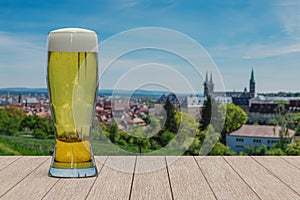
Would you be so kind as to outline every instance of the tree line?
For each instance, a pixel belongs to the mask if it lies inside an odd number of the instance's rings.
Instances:
[[[184,155],[237,155],[237,153],[232,151],[226,144],[226,136],[230,133],[238,129],[248,121],[248,116],[241,108],[233,104],[218,104],[213,98],[208,97],[204,104],[201,113],[201,120],[198,122],[191,116],[184,112],[182,112],[168,100],[163,107],[166,113],[166,119],[163,127],[160,127],[159,118],[153,115],[149,117],[150,124],[146,127],[136,125],[127,133],[119,130],[117,122],[113,122],[107,127],[103,125],[99,134],[94,134],[96,140],[107,137],[113,143],[118,145],[122,148],[128,146],[133,146],[137,147],[139,153],[148,153],[166,147],[166,145],[173,146],[176,154],[176,148],[184,149]],[[246,147],[245,152],[239,153],[242,155],[300,155],[300,142],[296,141],[290,145],[274,144],[269,150],[266,146],[258,147]],[[278,125],[287,128],[291,126],[287,119],[288,115],[282,114],[280,120],[279,117],[274,125]],[[148,137],[146,129],[157,130],[156,134],[152,135]],[[300,113],[293,118],[292,123],[296,120],[300,119]]]
[[[1,134],[12,135],[26,135],[31,136],[37,138],[54,138],[54,128],[52,123],[50,119],[48,119],[42,118],[36,115],[31,116],[27,116],[23,109],[21,107],[15,106],[8,106],[3,109],[0,109],[0,132]]]
[[[226,134],[238,129],[247,122],[247,115],[241,108],[232,104],[222,105],[218,105],[210,96],[205,102],[201,114],[202,119],[200,122],[196,121],[194,117],[184,112],[180,112],[179,108],[167,100],[163,107],[166,114],[164,125],[161,127],[161,119],[157,116],[149,114],[149,124],[145,127],[137,125],[133,126],[130,130],[125,132],[120,130],[117,122],[113,122],[107,127],[102,124],[100,132],[93,133],[93,139],[105,140],[106,137],[113,143],[119,145],[121,148],[127,146],[135,146],[138,151],[137,153],[147,153],[162,149],[168,145],[168,149],[173,149],[175,154],[179,150],[184,152],[185,155],[198,155],[203,150],[202,146],[204,143],[210,147],[214,147],[208,152],[211,155],[234,155],[235,153],[226,146]],[[152,132],[150,138],[147,133]],[[222,131],[218,130],[222,127]]]
[[[164,119],[159,115],[151,114],[147,115],[147,126],[142,126],[136,125],[125,131],[120,130],[117,122],[112,122],[107,126],[100,124],[100,129],[93,130],[92,134],[92,138],[97,141],[105,141],[110,140],[110,142],[117,145],[127,151],[140,154],[153,152],[167,148],[171,151],[165,152],[168,154],[178,154],[183,153],[187,155],[237,155],[226,144],[226,136],[230,133],[238,129],[247,122],[248,118],[247,114],[239,107],[233,104],[218,104],[213,98],[208,97],[204,104],[201,113],[201,120],[197,121],[191,116],[184,112],[181,112],[179,108],[167,100],[163,107],[166,115]],[[13,135],[29,135],[36,138],[54,138],[54,128],[51,119],[45,119],[35,115],[31,116],[27,116],[21,107],[14,106],[8,106],[0,110],[0,134]],[[300,155],[300,142],[296,141],[290,145],[274,144],[269,150],[266,146],[258,147],[246,147],[244,152],[240,155]],[[296,134],[300,134],[300,113],[295,114],[283,113],[282,108],[278,108],[278,116],[274,125],[278,125],[282,127],[282,138],[284,135],[284,128],[291,128],[296,130]]]

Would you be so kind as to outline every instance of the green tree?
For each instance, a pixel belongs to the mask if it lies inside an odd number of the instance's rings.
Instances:
[[[10,122],[10,118],[8,114],[5,110],[1,109],[0,110],[0,133],[7,133],[7,127],[9,126]]]
[[[183,112],[177,112],[175,117],[177,122],[179,123],[180,121],[180,124],[178,132],[176,138],[177,141],[183,148],[188,149],[189,145],[191,144],[195,137],[197,137],[199,131],[198,126],[199,128],[199,124],[195,119],[195,118],[187,113]]]
[[[221,106],[226,106],[226,115],[225,122],[221,135],[220,141],[224,144],[226,145],[226,135],[238,129],[242,126],[247,122],[248,118],[247,114],[243,111],[240,107],[233,104],[227,104]]]
[[[169,99],[167,99],[165,104],[164,107],[164,108],[166,112],[167,117],[164,125],[164,130],[167,130],[174,133],[177,133],[179,124],[177,122],[175,118],[176,111],[175,106],[171,103]]]
[[[99,131],[98,129],[99,133],[98,136],[98,140],[103,141],[107,141],[108,139],[106,129],[106,127],[104,123],[100,123],[99,126]]]
[[[136,146],[137,144],[139,151],[139,153],[142,154],[142,149],[148,149],[151,145],[149,138],[146,137],[148,136],[144,133],[143,128],[143,127],[136,125],[138,126],[134,126],[131,130],[132,134],[134,137],[134,141],[133,141]]]
[[[18,131],[20,126],[20,122],[18,118],[15,116],[11,116],[9,120],[9,124],[7,126],[7,132],[10,136],[11,135],[17,134]]]
[[[226,146],[223,144],[219,142],[217,142],[214,146],[210,153],[208,154],[211,156],[226,156],[235,155],[235,153],[233,151],[232,152],[228,146]]]
[[[201,113],[201,128],[200,126],[201,131],[204,131],[210,123],[211,122],[212,110],[212,105],[214,104],[214,100],[211,96],[207,96],[207,98],[204,102],[204,103]]]
[[[200,154],[199,153],[201,147],[201,143],[199,137],[198,137],[194,138],[194,139],[191,145],[190,145],[185,153],[187,155],[191,155],[195,156]]]
[[[293,122],[295,126],[295,128],[299,127],[300,125],[300,113],[296,113],[293,117]]]
[[[296,140],[292,143],[287,145],[286,151],[285,149],[287,155],[298,156],[300,156],[300,140]]]
[[[5,107],[5,109],[7,112],[10,118],[10,125],[9,123],[7,132],[12,135],[12,134],[16,134],[18,131],[19,130],[21,121],[26,117],[26,115],[24,111],[21,107],[17,106],[10,106],[12,105]]]
[[[22,121],[20,124],[20,130],[21,130],[25,131],[26,129],[31,130],[33,130],[35,127],[37,123],[37,117],[39,116],[26,116]]]
[[[170,141],[174,138],[176,134],[169,131],[165,131],[161,133],[160,138],[160,144],[161,146],[165,146],[169,144]]]
[[[18,121],[22,122],[21,121],[26,117],[26,114],[22,108],[18,106],[9,106],[5,107],[5,109],[10,117],[16,117]]]
[[[276,130],[275,126],[279,125],[280,127],[279,133],[280,141],[279,146],[283,151],[286,147],[286,138],[289,137],[289,127],[292,122],[293,121],[290,113],[285,111],[285,105],[288,103],[285,101],[279,101],[276,110],[276,116],[278,124],[274,126],[274,135]]]
[[[298,126],[296,128],[295,132],[295,136],[300,136],[300,124],[298,124]]]
[[[244,147],[245,151],[248,155],[258,155],[262,156],[267,154],[265,153],[269,150],[268,149],[266,145],[263,145],[259,147],[253,146],[248,146]]]
[[[211,151],[217,142],[219,141],[220,135],[219,133],[215,131],[212,125],[209,125],[206,130],[200,132],[199,134],[200,138],[201,146],[200,150],[199,155],[208,155]]]
[[[118,128],[118,124],[115,122],[111,122],[108,128],[107,127],[107,131],[109,134],[109,138],[112,143],[114,143],[118,142],[118,141],[120,137]]]
[[[7,110],[0,109],[0,132],[11,135],[16,134],[18,132],[20,124],[20,121],[19,121],[17,116],[13,115],[10,115]]]
[[[147,126],[147,132],[151,135],[153,135],[157,133],[161,130],[160,120],[153,114],[151,114],[149,115],[150,121],[150,122]]]
[[[48,119],[42,118],[36,115],[32,115],[34,116],[26,116],[22,121],[20,124],[20,130],[26,131],[24,130],[29,130],[32,135],[38,138],[41,138],[54,137],[54,127],[52,122]]]
[[[270,156],[284,156],[287,154],[280,148],[271,148],[270,150],[266,151],[265,155]]]
[[[209,96],[208,96],[204,103],[201,113],[200,128],[201,131],[203,131],[207,129],[208,125],[212,125],[215,131],[217,132],[221,132],[224,124],[226,109],[226,107],[224,107],[215,101],[213,97]]]

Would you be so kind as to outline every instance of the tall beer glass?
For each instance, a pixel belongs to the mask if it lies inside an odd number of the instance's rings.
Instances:
[[[90,136],[94,114],[95,100],[97,96],[98,80],[97,55],[98,50],[97,39],[97,34],[90,30],[74,28],[66,28],[50,32],[48,36],[48,60],[47,75],[48,89],[50,97],[52,115],[55,128],[55,147],[52,161],[49,172],[49,176],[60,177],[88,177],[97,175],[97,170],[94,159],[90,141]]]

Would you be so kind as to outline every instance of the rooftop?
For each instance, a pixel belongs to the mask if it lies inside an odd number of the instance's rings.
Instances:
[[[239,136],[252,137],[256,137],[275,138],[279,138],[279,132],[281,129],[280,125],[275,128],[274,126],[258,125],[244,125],[239,129],[231,133],[230,136]],[[295,133],[296,132],[290,129],[289,130],[289,136],[292,137],[294,136]],[[275,133],[274,131],[275,129]]]

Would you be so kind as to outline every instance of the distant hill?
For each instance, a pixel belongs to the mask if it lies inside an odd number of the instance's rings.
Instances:
[[[0,88],[0,92],[1,96],[3,94],[8,94],[8,93],[13,95],[24,94],[47,94],[48,92],[49,91],[45,88]]]
[[[134,91],[132,95],[131,92],[133,91],[125,90],[99,90],[98,95],[101,96],[105,95],[106,96],[113,96],[111,95],[118,96],[130,96],[128,95],[144,97],[150,96],[153,97],[159,97],[163,94],[167,94],[170,92],[162,91],[156,91],[138,90]]]
[[[43,94],[47,95],[49,93],[48,92],[47,88],[0,88],[0,95],[6,94],[17,95],[19,94],[24,95],[29,94],[33,95],[34,94]],[[159,97],[164,94],[166,95],[170,93],[169,91],[157,91],[141,90],[137,90],[133,92],[132,96],[147,97]],[[127,90],[115,90],[107,89],[109,90],[102,89],[104,90],[99,90],[98,93],[99,96],[113,96],[111,95],[118,96],[126,96],[130,95],[131,91]],[[181,94],[177,94],[177,96],[187,96],[190,94],[179,93]],[[201,94],[196,94],[199,95],[203,95]]]

